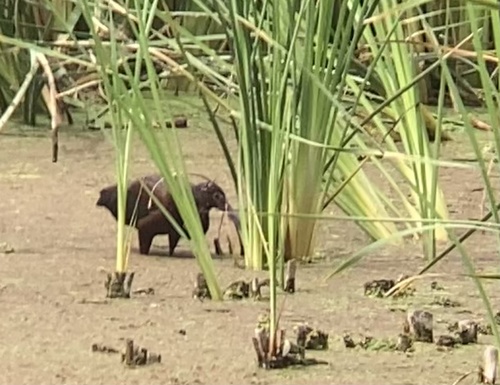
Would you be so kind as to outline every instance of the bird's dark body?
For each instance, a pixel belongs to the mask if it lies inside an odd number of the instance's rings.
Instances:
[[[127,202],[125,223],[129,226],[134,226],[138,231],[140,254],[149,254],[152,242],[156,235],[168,235],[169,241],[169,254],[173,254],[181,236],[169,220],[142,186],[141,181],[137,179],[130,183],[127,192]],[[193,194],[200,218],[203,230],[206,235],[210,223],[209,214],[210,210],[214,207],[225,211],[227,205],[225,195],[222,189],[212,181],[195,184],[191,184]],[[172,196],[169,192],[161,176],[154,174],[141,178],[144,184],[160,202],[173,218],[182,228],[189,238],[189,234],[185,228],[182,218]],[[117,220],[117,184],[102,189],[96,205],[107,208]],[[133,216],[137,204],[136,217]]]

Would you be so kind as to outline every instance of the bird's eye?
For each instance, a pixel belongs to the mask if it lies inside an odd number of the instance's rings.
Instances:
[[[223,197],[221,193],[219,192],[215,192],[213,198],[214,196],[214,199],[218,201],[223,199]]]

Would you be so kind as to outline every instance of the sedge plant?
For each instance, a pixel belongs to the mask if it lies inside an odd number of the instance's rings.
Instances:
[[[161,52],[151,47],[149,37],[159,1],[135,1],[130,6],[126,15],[128,24],[133,34],[138,47],[135,52],[135,75],[124,62],[123,68],[130,90],[125,87],[122,78],[124,74],[119,74],[117,66],[122,49],[120,45],[111,39],[110,45],[104,48],[98,32],[92,27],[92,35],[96,43],[96,58],[102,69],[102,77],[109,77],[122,87],[109,87],[107,91],[114,108],[119,109],[137,132],[168,187],[169,192],[174,200],[184,221],[184,226],[189,234],[191,248],[207,281],[211,296],[215,300],[221,299],[221,291],[216,278],[210,254],[185,169],[181,145],[174,130],[167,130],[158,134],[153,131],[153,121],[166,121],[159,85],[160,81],[152,60],[165,60]],[[144,66],[147,71],[149,92],[140,86],[137,75]],[[81,1],[84,16],[90,26],[93,22],[91,10],[86,1]],[[187,239],[187,235],[170,215],[169,219],[183,238]],[[109,13],[116,11],[108,8]],[[168,212],[163,208],[164,213],[168,216]],[[107,24],[112,28],[112,23]]]
[[[422,23],[423,29],[434,47],[433,52],[437,55],[441,76],[441,84],[439,96],[440,105],[444,98],[445,88],[442,84],[446,83],[455,107],[463,119],[465,132],[468,142],[478,161],[474,167],[478,169],[490,204],[492,223],[486,223],[476,220],[452,220],[444,218],[430,205],[431,218],[423,219],[421,223],[394,236],[407,235],[417,232],[434,231],[438,228],[444,231],[455,246],[460,255],[465,273],[459,274],[461,278],[471,278],[475,284],[479,295],[481,299],[495,338],[495,343],[500,349],[500,335],[496,322],[491,302],[484,286],[484,281],[490,279],[499,280],[498,275],[478,273],[473,256],[467,250],[458,238],[454,230],[481,230],[491,232],[500,238],[500,226],[498,210],[498,205],[489,175],[483,152],[477,135],[477,131],[472,124],[470,117],[470,112],[465,106],[447,60],[454,51],[461,50],[467,40],[471,40],[472,54],[477,60],[473,67],[481,81],[486,106],[492,127],[498,127],[500,123],[498,113],[500,109],[500,85],[497,78],[496,82],[488,70],[485,58],[485,43],[482,35],[485,13],[491,20],[495,57],[500,57],[500,13],[496,4],[485,1],[470,0],[465,2],[466,16],[471,32],[449,49],[447,27],[452,21],[449,1],[443,6],[446,15],[445,24],[441,29],[446,31],[444,45],[440,44],[435,32],[435,26],[424,19]],[[351,267],[377,249],[387,245],[387,240],[383,239],[363,248],[341,263],[329,276],[333,276]],[[441,259],[446,257],[448,253],[441,253],[439,257],[428,262],[416,275],[424,277]],[[494,128],[491,133],[493,145],[497,153],[500,149],[500,133]],[[442,120],[443,110],[438,106],[438,123]],[[412,281],[417,277],[410,277],[402,286]]]
[[[0,35],[0,44],[43,52],[46,56],[72,63],[94,70],[103,85],[102,93],[107,101],[111,116],[112,129],[110,137],[116,150],[115,168],[118,187],[118,201],[117,251],[116,268],[117,272],[125,272],[128,268],[128,257],[130,250],[130,238],[124,227],[124,206],[129,175],[129,165],[133,141],[136,135],[144,143],[154,163],[163,177],[184,221],[184,227],[189,234],[190,245],[207,283],[212,298],[216,300],[223,298],[216,278],[210,253],[202,228],[183,161],[182,148],[174,130],[166,130],[158,134],[153,131],[153,121],[166,121],[163,101],[159,86],[159,77],[153,64],[153,60],[167,66],[172,64],[171,59],[156,48],[149,38],[152,27],[152,23],[158,8],[158,1],[133,2],[129,8],[112,7],[83,0],[79,0],[74,5],[83,16],[89,27],[92,41],[85,55],[74,57],[54,49],[36,45],[32,42]],[[136,43],[126,46],[114,38],[113,12],[118,12],[130,24]],[[68,37],[78,48],[78,41],[71,29],[71,24],[60,15],[56,15],[59,22],[66,27]],[[162,209],[183,238],[187,239],[187,235],[163,207]],[[148,82],[138,81],[140,72],[143,67],[147,68]],[[132,56],[135,60],[137,66],[132,70],[126,61]],[[105,35],[109,36],[109,41],[103,41]],[[164,38],[163,43],[169,42]],[[52,7],[53,12],[58,10]]]
[[[349,40],[351,29],[332,31],[333,2],[287,2],[281,1],[256,3],[211,1],[210,7],[224,27],[234,53],[235,82],[221,80],[186,51],[185,55],[192,67],[228,88],[236,87],[236,108],[227,107],[230,112],[238,142],[235,159],[225,151],[237,187],[247,267],[254,270],[268,266],[270,281],[270,333],[272,339],[276,329],[276,283],[282,282],[283,260],[311,255],[316,217],[322,210],[325,196],[322,192],[326,163],[333,157],[334,145],[341,146],[349,126],[346,122],[347,111],[341,105],[339,96],[343,87],[343,79],[349,66],[347,58],[357,45]],[[385,214],[384,207],[374,189],[364,189],[364,196],[370,205],[351,205],[354,210],[372,210]],[[366,226],[380,237],[388,237],[395,228],[393,224],[386,222]],[[180,34],[198,43],[206,52],[211,50],[180,25],[175,25]],[[227,145],[215,116],[208,110],[222,146],[226,149]],[[341,160],[337,165],[346,174],[352,174],[353,164]],[[358,38],[363,26],[356,27]],[[203,88],[204,95],[214,96]],[[355,23],[351,16],[350,27]],[[348,13],[345,5],[342,13]]]
[[[125,274],[127,273],[130,254],[131,230],[126,224],[127,195],[129,183],[129,176],[132,146],[134,135],[134,123],[127,117],[131,110],[125,111],[124,106],[119,103],[120,97],[115,96],[127,94],[127,90],[122,79],[118,75],[118,64],[120,60],[120,51],[116,49],[106,49],[100,40],[96,40],[95,54],[103,83],[111,118],[111,135],[109,135],[115,151],[115,176],[117,188],[117,219],[116,242],[116,273],[120,278],[121,290],[112,294],[108,291],[109,295],[119,295],[128,297],[130,293],[123,287]],[[108,25],[110,29],[110,46],[117,46],[113,29],[113,23],[108,21]],[[89,23],[90,32],[94,35],[99,35],[95,23]],[[86,4],[82,4],[82,13],[88,17],[90,9]],[[131,78],[134,82],[138,81],[140,73],[138,68]],[[98,10],[92,14],[101,15],[102,10]],[[134,100],[135,95],[130,95],[129,103]]]
[[[229,101],[225,103],[214,97],[209,90],[202,89],[204,95],[214,99],[228,110],[233,121],[238,144],[235,156],[227,150],[227,138],[222,132],[215,116],[210,117],[231,168],[238,194],[243,237],[246,253],[246,267],[259,270],[270,263],[268,258],[298,258],[311,255],[317,215],[322,211],[327,198],[322,189],[325,179],[331,176],[332,163],[325,169],[334,152],[333,147],[340,147],[349,127],[344,120],[347,113],[339,101],[345,74],[349,65],[347,58],[357,45],[349,40],[354,21],[351,16],[349,28],[332,29],[331,21],[334,16],[332,2],[267,2],[248,4],[233,2],[211,1],[198,4],[216,17],[223,26],[234,53],[234,67],[219,59],[218,64],[221,68],[228,68],[232,76],[225,78],[185,52],[192,67],[226,90],[236,89],[236,93],[229,91]],[[385,214],[385,209],[376,189],[358,189],[358,195],[351,200],[359,199],[359,195],[369,204],[363,205],[350,204],[353,214],[364,214],[370,211]],[[371,223],[364,226],[375,237],[388,237],[396,228],[390,223]],[[179,34],[184,38],[189,38],[209,54],[216,53],[182,26],[178,25]],[[336,164],[343,175],[353,175],[356,165],[343,159]],[[362,169],[357,178],[366,183]],[[266,247],[275,251],[267,255]],[[366,5],[363,9],[367,14],[370,10]],[[345,5],[342,13],[348,13]],[[356,30],[363,30],[361,24]]]

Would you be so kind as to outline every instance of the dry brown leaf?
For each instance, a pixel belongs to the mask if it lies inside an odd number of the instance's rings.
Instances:
[[[476,117],[470,115],[470,117],[471,123],[473,127],[483,131],[491,131],[492,128],[491,125],[483,121]]]

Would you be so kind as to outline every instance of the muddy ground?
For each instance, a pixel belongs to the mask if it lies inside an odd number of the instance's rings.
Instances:
[[[330,347],[328,351],[310,352],[309,356],[329,361],[328,365],[279,371],[257,370],[251,339],[258,316],[266,311],[266,303],[249,301],[216,303],[191,299],[192,282],[198,270],[185,241],[181,241],[177,256],[165,258],[166,237],[156,238],[153,256],[139,256],[134,235],[131,269],[137,272],[133,288],[153,287],[156,294],[102,304],[81,303],[85,300],[103,299],[105,293],[103,283],[106,271],[114,270],[115,242],[115,222],[108,212],[95,206],[99,190],[113,181],[113,149],[100,132],[88,132],[78,126],[63,130],[60,139],[60,161],[56,164],[51,163],[49,136],[41,128],[31,129],[11,126],[0,135],[0,242],[6,242],[16,250],[12,254],[0,254],[0,313],[3,317],[0,332],[0,384],[31,384],[246,384],[380,384],[451,384],[464,373],[476,368],[485,344],[492,342],[493,337],[481,335],[477,345],[465,346],[446,352],[438,350],[435,345],[418,344],[412,354],[344,348],[341,335],[349,331],[357,340],[361,334],[382,338],[397,338],[407,308],[418,307],[434,312],[436,335],[447,333],[445,322],[468,318],[483,320],[485,311],[474,284],[468,279],[450,276],[438,279],[445,291],[432,293],[429,279],[417,283],[415,296],[396,300],[363,297],[363,282],[379,278],[395,278],[402,273],[413,274],[424,264],[420,247],[414,244],[383,249],[373,253],[351,270],[326,282],[320,280],[345,258],[368,243],[367,237],[351,223],[338,221],[320,223],[316,262],[298,267],[296,295],[287,297],[281,321],[291,336],[293,326],[302,321],[330,333]],[[229,197],[235,203],[233,190],[216,139],[199,116],[193,116],[188,130],[178,130],[186,151],[188,169],[215,177],[219,183],[230,191]],[[442,181],[453,218],[477,218],[481,192],[471,191],[481,185],[479,172],[474,170],[443,169]],[[163,355],[163,363],[133,370],[122,367],[118,356],[90,352],[92,343],[102,343],[122,349],[125,338],[133,338],[137,343]],[[476,234],[466,244],[481,272],[498,273],[497,243],[492,235]],[[223,285],[241,277],[250,278],[256,274],[236,268],[231,258],[217,258],[214,263]],[[144,150],[139,144],[136,148],[133,175],[141,175],[155,170]],[[454,252],[432,272],[465,273],[458,254]],[[486,282],[495,312],[500,310],[499,284]],[[461,306],[452,308],[432,304],[436,295],[460,302]],[[445,155],[471,152],[458,142],[445,145]],[[213,221],[207,239],[211,246],[220,214],[213,213]]]

